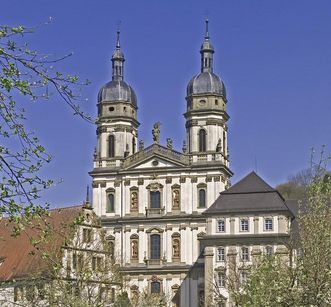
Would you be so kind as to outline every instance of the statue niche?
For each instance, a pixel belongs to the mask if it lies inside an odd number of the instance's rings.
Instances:
[[[180,191],[178,189],[174,189],[172,193],[173,201],[173,209],[180,209]]]
[[[138,241],[136,240],[132,240],[131,243],[131,258],[134,259],[138,259]]]
[[[132,191],[131,194],[131,198],[130,202],[131,200],[130,206],[132,211],[137,211],[138,209],[138,192],[136,191]]]
[[[178,237],[174,237],[176,238],[173,238],[172,244],[173,252],[173,258],[180,258],[180,238]]]

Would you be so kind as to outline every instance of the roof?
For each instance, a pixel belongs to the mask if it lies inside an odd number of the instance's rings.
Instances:
[[[47,272],[47,264],[42,258],[42,253],[37,251],[55,252],[55,253],[60,251],[69,230],[69,225],[72,225],[73,220],[80,214],[83,206],[74,206],[65,208],[55,209],[49,211],[50,215],[44,219],[52,229],[47,241],[35,247],[31,244],[31,239],[36,239],[45,227],[46,223],[41,219],[36,219],[31,227],[27,228],[17,237],[12,236],[12,232],[14,224],[6,218],[0,219],[0,281],[7,281],[20,279],[28,277],[32,277]]]
[[[201,72],[192,78],[189,82],[187,88],[187,96],[198,94],[214,94],[226,97],[226,92],[224,84],[220,78],[215,74],[211,72]]]
[[[226,191],[222,192],[215,202],[204,212],[204,214],[233,213],[265,212],[280,211],[288,211],[290,215],[293,215],[289,209],[280,193],[269,185],[260,177],[255,172],[251,172],[245,177]]]

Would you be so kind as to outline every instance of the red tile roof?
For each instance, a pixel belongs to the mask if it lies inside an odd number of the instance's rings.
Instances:
[[[50,215],[45,219],[50,227],[50,234],[47,238],[46,242],[41,243],[35,247],[31,244],[31,239],[36,239],[43,229],[46,229],[45,222],[38,218],[33,224],[35,226],[27,228],[17,237],[12,236],[13,224],[6,218],[0,219],[0,281],[7,281],[25,278],[31,278],[47,274],[48,268],[47,263],[42,256],[43,252],[52,253],[59,253],[63,244],[70,225],[71,225],[75,218],[78,217],[82,209],[82,206],[74,206],[65,208],[55,209],[49,211]]]

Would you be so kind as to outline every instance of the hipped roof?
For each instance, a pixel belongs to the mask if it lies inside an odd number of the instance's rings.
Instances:
[[[218,214],[229,214],[257,212],[263,212],[286,211],[292,216],[292,213],[287,206],[284,199],[278,191],[273,188],[254,172],[252,172],[227,190],[223,191],[217,199],[204,213],[205,215]]]

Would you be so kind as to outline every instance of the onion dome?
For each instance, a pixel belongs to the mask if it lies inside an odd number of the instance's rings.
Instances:
[[[120,33],[118,30],[117,35],[117,41],[116,48],[112,56],[112,80],[103,86],[100,90],[98,94],[98,102],[128,102],[137,107],[137,100],[136,95],[132,87],[127,84],[124,80],[123,76],[124,68],[124,63],[125,59],[120,47]]]
[[[213,46],[210,41],[209,37],[208,28],[208,20],[206,20],[206,28],[204,40],[201,46],[200,52],[201,56],[201,72],[192,78],[188,84],[187,89],[187,96],[193,95],[208,94],[214,94],[222,96],[226,99],[226,92],[225,87],[223,82],[217,75],[213,73],[213,56],[214,50]]]

